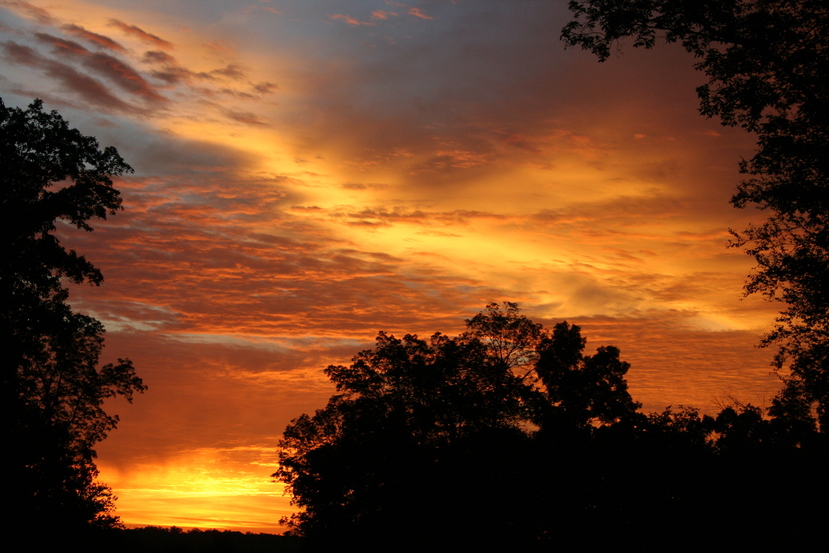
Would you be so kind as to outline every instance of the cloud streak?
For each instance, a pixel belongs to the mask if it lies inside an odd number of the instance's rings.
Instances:
[[[57,55],[67,57],[79,62],[92,72],[104,77],[124,90],[151,102],[163,103],[166,99],[154,89],[150,83],[146,80],[132,67],[111,55],[103,53],[91,52],[76,42],[69,41],[44,33],[36,33],[36,37],[40,42],[54,46],[53,50]]]
[[[136,113],[142,110],[120,99],[99,81],[79,72],[70,66],[44,57],[31,48],[12,41],[8,41],[1,44],[5,59],[10,62],[41,70],[47,75],[92,104],[110,110],[129,113]]]
[[[120,53],[126,53],[126,49],[122,45],[108,37],[100,34],[89,31],[80,26],[72,24],[62,25],[62,29],[69,34],[85,40],[98,46]]]
[[[142,29],[134,25],[130,25],[117,19],[110,19],[108,24],[124,33],[124,34],[136,37],[145,42],[150,44],[154,47],[164,50],[169,50],[175,48],[172,43]]]

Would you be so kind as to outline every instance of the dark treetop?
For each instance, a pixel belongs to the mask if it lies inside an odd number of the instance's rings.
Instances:
[[[710,81],[697,89],[703,115],[720,118],[724,125],[738,125],[757,136],[758,148],[753,158],[741,162],[740,169],[746,176],[731,201],[737,207],[755,206],[766,213],[766,221],[734,234],[733,246],[742,247],[757,263],[745,286],[746,293],[761,293],[784,304],[773,330],[764,338],[764,344],[776,343],[779,347],[776,361],[793,392],[805,394],[808,400],[817,404],[822,425],[829,427],[829,78],[829,3],[823,0],[574,0],[568,4],[575,17],[561,32],[566,43],[592,50],[602,62],[609,58],[615,46],[630,37],[634,46],[650,48],[660,41],[679,43],[698,59],[695,67],[706,74]]]
[[[111,147],[101,150],[95,140],[70,127],[57,112],[45,113],[38,99],[25,110],[6,107],[0,99],[0,158],[2,162],[0,206],[0,329],[4,345],[0,359],[0,398],[3,420],[0,434],[4,448],[3,472],[9,484],[3,496],[4,524],[18,531],[32,526],[78,528],[90,523],[113,524],[111,492],[105,486],[95,483],[94,445],[116,426],[117,416],[107,414],[103,408],[104,399],[120,395],[130,400],[134,393],[146,389],[127,358],[97,368],[103,345],[103,326],[96,319],[72,312],[64,282],[102,284],[102,273],[83,256],[63,247],[57,235],[57,224],[69,224],[91,232],[90,219],[107,217],[121,208],[120,194],[112,185],[111,177],[133,171]]]

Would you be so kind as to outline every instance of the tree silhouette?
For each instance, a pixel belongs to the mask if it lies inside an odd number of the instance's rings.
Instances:
[[[127,359],[97,368],[103,344],[104,327],[93,318],[71,311],[64,282],[102,284],[103,278],[99,270],[73,250],[66,251],[55,234],[58,220],[91,232],[90,218],[103,218],[121,208],[121,198],[110,177],[132,171],[112,147],[100,150],[95,139],[69,127],[57,112],[45,113],[38,99],[25,110],[6,107],[0,99],[0,153],[4,167],[0,180],[3,192],[0,202],[0,299],[0,324],[4,345],[0,369],[1,441],[4,449],[2,470],[7,483],[2,499],[5,524],[14,529],[53,526],[65,528],[113,524],[111,490],[95,481],[94,446],[116,426],[117,416],[107,414],[102,407],[105,399],[116,396],[131,397],[146,388]]]
[[[767,411],[735,401],[713,416],[682,406],[644,415],[629,394],[625,377],[629,368],[616,347],[604,345],[588,356],[580,327],[561,321],[549,331],[520,314],[516,303],[492,304],[467,321],[467,331],[453,338],[437,333],[428,341],[407,334],[402,340],[381,332],[374,348],[357,353],[350,366],[329,366],[326,372],[338,389],[325,408],[292,420],[278,446],[279,466],[272,477],[284,483],[301,511],[287,520],[292,535],[302,536],[309,550],[327,551],[344,544],[366,551],[605,549],[629,543],[646,550],[656,550],[680,536],[687,547],[702,548],[714,542],[730,547],[803,546],[829,538],[822,520],[827,514],[829,448],[801,394],[787,387]]]
[[[459,477],[452,482],[452,489],[469,482],[474,468],[456,457],[480,435],[521,435],[517,424],[525,419],[521,396],[524,390],[520,380],[487,355],[486,347],[476,339],[459,340],[436,334],[428,342],[408,334],[401,340],[380,332],[375,349],[359,352],[350,367],[332,366],[325,370],[340,392],[312,416],[304,415],[290,423],[280,443],[280,465],[274,477],[286,483],[302,511],[290,521],[295,530],[309,536],[382,535],[382,529],[391,520],[398,533],[404,520],[417,521],[414,505],[446,496],[437,486],[450,473]]]
[[[625,377],[630,365],[619,359],[620,351],[612,346],[600,347],[594,356],[583,355],[586,340],[582,338],[578,325],[570,325],[565,321],[555,325],[552,336],[543,340],[539,348],[539,358],[534,369],[544,387],[549,412],[567,419],[568,423],[581,427],[592,427],[598,424],[611,424],[632,418],[641,404],[633,401],[627,389]]]
[[[325,408],[291,421],[279,444],[279,467],[272,477],[285,483],[300,511],[288,521],[292,533],[305,536],[322,550],[333,545],[325,540],[360,542],[360,546],[371,550],[430,547],[450,548],[532,547],[542,527],[548,527],[550,496],[539,495],[540,483],[549,475],[550,462],[541,452],[548,444],[534,441],[540,412],[579,413],[583,417],[559,417],[558,426],[566,424],[590,438],[590,419],[616,422],[621,411],[635,408],[622,379],[627,367],[615,348],[601,349],[595,358],[583,357],[584,339],[563,341],[520,314],[516,304],[505,303],[503,309],[494,303],[467,322],[468,331],[454,338],[437,333],[428,341],[407,334],[402,340],[381,332],[374,348],[357,353],[349,367],[329,366],[326,372],[338,389]],[[552,343],[571,361],[560,370],[580,373],[583,386],[568,396],[553,382],[558,368],[543,361]],[[555,477],[555,495],[563,499],[569,486]],[[522,514],[506,515],[492,505],[510,505]],[[563,463],[573,475],[578,463]]]
[[[612,0],[571,0],[568,5],[576,18],[563,28],[562,37],[569,45],[578,45],[595,53],[601,61],[607,60],[615,44],[630,36],[635,47],[653,47],[657,41],[678,42],[699,59],[695,66],[709,77],[709,83],[698,88],[702,115],[718,117],[727,126],[738,125],[758,136],[758,148],[753,158],[739,165],[746,177],[731,200],[736,207],[755,206],[769,214],[765,222],[735,233],[732,245],[744,248],[757,264],[745,287],[746,294],[759,293],[785,304],[773,330],[765,337],[764,344],[778,343],[777,366],[789,369],[788,384],[811,402],[817,402],[822,427],[829,428],[829,278],[829,140],[829,79],[829,6],[824,0],[646,0],[628,3]]]

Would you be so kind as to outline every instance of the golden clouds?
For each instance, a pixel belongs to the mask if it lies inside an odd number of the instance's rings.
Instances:
[[[360,13],[342,14],[333,2],[281,1],[278,14],[243,3],[159,3],[153,12],[103,2],[3,3],[0,47],[6,66],[0,89],[7,105],[39,95],[104,144],[114,144],[138,173],[119,182],[126,210],[89,233],[66,231],[63,240],[103,269],[106,286],[72,290],[72,307],[100,318],[109,329],[107,356],[131,357],[151,390],[122,414],[122,426],[100,447],[104,479],[115,487],[126,522],[269,529],[287,505],[267,476],[274,470],[267,452],[291,418],[321,406],[332,392],[321,371],[328,363],[345,363],[380,331],[453,334],[488,301],[517,300],[526,314],[549,325],[564,318],[581,325],[592,342],[616,344],[631,362],[631,391],[649,410],[683,402],[710,408],[714,396],[731,393],[750,401],[773,387],[765,353],[752,347],[774,309],[738,297],[749,259],[726,247],[728,228],[745,224],[726,202],[737,179],[737,160],[751,142],[696,115],[692,61],[678,51],[632,52],[601,66],[580,52],[564,52],[557,40],[555,3],[370,3]]]
[[[328,16],[330,20],[338,20],[352,26],[373,25],[400,17],[404,14],[410,16],[411,19],[430,20],[434,20],[435,18],[424,13],[420,8],[414,7],[410,7],[405,4],[394,2],[385,2],[390,6],[401,9],[399,10],[372,10],[368,19],[362,21],[350,15],[342,14],[334,14]]]

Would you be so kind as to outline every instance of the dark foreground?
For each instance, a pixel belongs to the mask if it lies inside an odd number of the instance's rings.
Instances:
[[[270,534],[241,533],[237,531],[203,530],[194,529],[187,531],[177,528],[146,527],[134,529],[95,529],[73,534],[32,536],[31,551],[48,551],[64,549],[67,544],[82,546],[86,552],[111,551],[122,553],[167,552],[200,553],[293,553],[301,551],[301,539]]]

